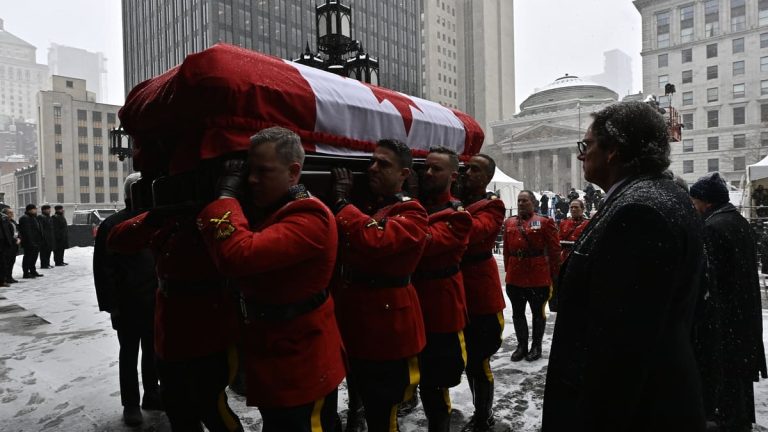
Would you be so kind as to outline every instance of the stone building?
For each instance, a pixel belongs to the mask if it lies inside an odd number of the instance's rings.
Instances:
[[[30,44],[4,29],[4,22],[0,18],[0,115],[7,116],[14,120],[25,120],[34,122],[36,118],[36,95],[39,90],[47,88],[48,69],[46,65],[36,63],[36,48]]]
[[[107,70],[107,60],[102,52],[91,52],[84,49],[52,43],[48,49],[48,65],[51,75],[65,76],[82,79],[86,80],[87,90],[94,93],[97,102],[104,102],[108,100]]]
[[[573,76],[565,75],[528,97],[521,105],[521,111],[511,118],[490,123],[494,139],[495,158],[499,167],[514,178],[524,182],[526,188],[536,191],[568,192],[572,187],[582,190],[585,185],[581,164],[577,159],[577,141],[581,140],[591,121],[590,114],[618,101],[617,93],[603,86]]]
[[[635,0],[634,4],[642,16],[643,42],[643,84],[645,93],[664,95],[664,85],[671,82],[678,90],[671,100],[672,105],[681,113],[684,126],[681,143],[673,143],[671,169],[690,183],[708,172],[720,171],[729,182],[737,186],[745,173],[745,167],[760,160],[768,151],[768,0]]]

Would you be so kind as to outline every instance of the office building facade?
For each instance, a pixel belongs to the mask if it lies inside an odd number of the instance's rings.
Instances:
[[[36,63],[36,48],[8,31],[4,27],[4,22],[0,18],[0,122],[7,126],[16,120],[34,122],[36,118],[36,95],[39,90],[47,88],[48,66]]]
[[[107,60],[103,53],[99,52],[91,52],[83,49],[52,43],[48,50],[48,65],[51,75],[66,76],[86,80],[87,90],[95,94],[96,102],[104,102],[108,100],[107,69]]]

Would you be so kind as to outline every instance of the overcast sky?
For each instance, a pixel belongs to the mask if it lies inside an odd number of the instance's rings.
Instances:
[[[618,48],[633,57],[634,92],[641,88],[641,18],[630,0],[515,0],[516,90],[517,106],[537,88],[543,87],[566,73],[579,76],[601,74],[603,65],[603,52]],[[5,20],[5,29],[37,47],[38,62],[47,64],[47,49],[51,42],[105,53],[107,58],[109,103],[122,104],[124,95],[123,82],[121,0],[0,0],[0,19]]]

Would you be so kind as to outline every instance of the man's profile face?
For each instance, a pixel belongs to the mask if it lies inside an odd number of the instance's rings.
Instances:
[[[29,209],[28,213],[33,216],[36,216],[37,214],[37,208],[35,208],[30,210]]]
[[[489,167],[489,163],[484,157],[474,156],[466,163],[467,169],[465,175],[465,184],[468,189],[472,191],[486,187],[491,180],[487,172]]]
[[[428,196],[438,194],[443,192],[449,188],[452,181],[456,179],[458,172],[451,167],[450,156],[447,154],[433,152],[428,154],[425,161],[426,171],[423,178],[422,193]]]
[[[711,205],[708,203],[699,199],[695,198],[691,198],[693,204],[698,213],[703,214],[708,210]]]
[[[400,168],[396,154],[391,150],[385,147],[377,146],[371,158],[371,163],[368,169],[369,186],[371,190],[375,195],[384,196],[393,195],[401,191],[402,184],[412,171],[408,168]]]
[[[45,208],[47,209],[42,210],[42,213],[47,216],[50,216],[51,210],[50,208]]]
[[[604,150],[598,145],[597,140],[592,131],[591,125],[587,130],[583,139],[586,145],[586,149],[584,153],[579,155],[578,159],[582,161],[585,179],[591,183],[595,183],[602,187],[609,186],[605,184],[608,173],[608,152]],[[570,191],[576,191],[573,187]]]
[[[12,210],[8,210],[6,213],[7,217],[11,219],[14,219],[14,212]]]
[[[285,164],[279,159],[275,150],[275,142],[265,142],[252,147],[249,152],[248,163],[249,174],[247,180],[248,188],[252,201],[256,207],[266,207],[277,202],[288,193],[289,188],[298,182],[301,168],[299,163]]]

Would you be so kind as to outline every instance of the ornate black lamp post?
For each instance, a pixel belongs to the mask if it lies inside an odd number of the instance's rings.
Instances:
[[[342,4],[339,0],[323,0],[325,1],[316,7],[316,23],[318,50],[325,55],[325,58],[311,53],[308,42],[305,52],[293,61],[301,64],[325,70],[340,75],[377,85],[379,84],[378,60],[363,51],[359,41],[352,39],[351,30],[351,7]],[[351,53],[357,53],[351,57],[345,57]]]
[[[110,146],[109,150],[110,154],[117,156],[120,161],[124,161],[125,157],[131,158],[133,153],[132,138],[123,130],[121,125],[121,127],[109,130]]]

